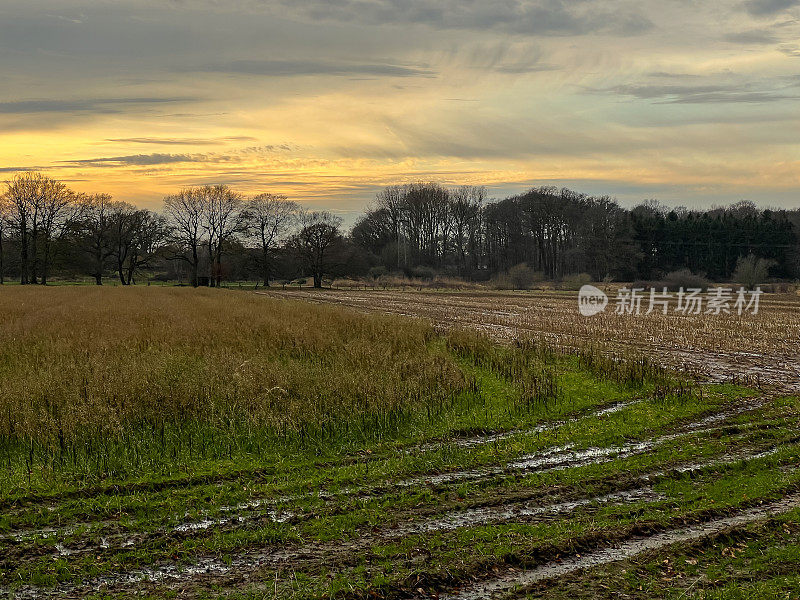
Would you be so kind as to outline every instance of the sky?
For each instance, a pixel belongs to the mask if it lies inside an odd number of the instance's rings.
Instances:
[[[414,181],[486,185],[491,197],[504,197],[538,185],[566,186],[585,193],[615,195],[624,206],[655,197],[668,205],[699,207],[750,199],[763,206],[800,207],[800,0],[274,0],[1,0],[0,15],[0,180],[21,169],[39,169],[83,192],[106,192],[137,205],[158,208],[164,196],[191,184],[226,183],[246,194],[281,193],[307,206],[332,210],[347,218],[364,209],[384,185]]]

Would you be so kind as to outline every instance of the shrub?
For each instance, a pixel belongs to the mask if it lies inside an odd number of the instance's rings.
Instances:
[[[583,286],[592,282],[592,277],[587,273],[579,273],[575,274],[570,274],[563,277],[562,282],[562,288],[570,290],[575,290],[579,289]]]
[[[790,294],[795,293],[800,293],[800,284],[787,282],[777,282],[773,283],[760,285],[760,288],[767,293],[786,293]]]
[[[702,274],[696,274],[688,269],[681,269],[681,270],[670,272],[664,278],[663,282],[657,282],[654,287],[660,288],[665,287],[672,291],[676,291],[682,288],[686,289],[693,288],[699,288],[705,290],[709,287],[710,283]]]
[[[500,273],[496,275],[488,282],[490,287],[497,290],[509,290],[514,289],[514,284],[510,278],[507,273]]]
[[[410,273],[412,277],[423,279],[431,280],[435,278],[438,274],[436,270],[430,267],[422,265],[411,268]]]
[[[534,283],[543,279],[543,273],[535,271],[528,266],[527,263],[521,263],[511,267],[507,273],[508,278],[513,285],[515,289],[529,289]]]
[[[732,278],[734,282],[739,283],[748,288],[753,288],[767,279],[769,269],[776,261],[754,256],[751,252],[748,256],[737,259],[737,264]]]
[[[387,274],[388,272],[385,266],[379,265],[380,266],[375,266],[369,269],[369,276],[374,280],[376,280]]]

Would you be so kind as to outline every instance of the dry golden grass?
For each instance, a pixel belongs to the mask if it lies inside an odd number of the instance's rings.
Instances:
[[[120,433],[133,423],[155,424],[191,420],[223,426],[233,421],[289,432],[311,424],[322,425],[353,415],[381,415],[452,397],[465,387],[464,376],[449,356],[429,349],[433,329],[423,323],[382,316],[366,317],[333,307],[311,306],[231,291],[176,288],[7,287],[0,294],[0,435],[45,440],[89,433]]]

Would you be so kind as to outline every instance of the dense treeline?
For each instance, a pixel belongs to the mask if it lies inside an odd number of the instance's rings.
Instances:
[[[112,274],[122,285],[131,285],[140,277],[180,280],[192,285],[219,285],[224,280],[257,280],[262,283],[308,277],[319,287],[326,276],[373,276],[395,271],[414,276],[445,274],[482,281],[523,268],[541,278],[558,279],[574,273],[587,273],[592,279],[653,280],[684,268],[719,281],[729,279],[743,256],[762,258],[772,278],[791,279],[800,277],[798,234],[800,211],[759,210],[749,201],[707,211],[664,208],[651,200],[627,211],[609,197],[594,197],[544,186],[503,200],[487,200],[485,188],[472,186],[449,188],[431,182],[388,187],[377,195],[374,205],[358,220],[348,236],[342,230],[342,220],[328,212],[307,211],[282,196],[264,193],[248,198],[223,185],[187,188],[165,198],[162,212],[141,209],[103,194],[77,194],[62,183],[36,172],[23,172],[8,180],[0,200],[0,283],[11,277],[23,284],[46,284],[53,275],[65,278],[90,277],[99,285]]]
[[[751,255],[767,260],[773,278],[797,278],[800,274],[797,231],[800,226],[800,209],[792,211],[758,210],[751,201],[705,211],[666,208],[651,200],[627,211],[609,197],[594,197],[549,187],[535,188],[523,194],[498,201],[486,202],[483,188],[464,187],[448,190],[436,184],[416,184],[388,188],[378,195],[375,205],[358,221],[351,234],[354,242],[372,253],[383,267],[423,272],[425,267],[448,271],[470,279],[486,279],[523,263],[546,279],[558,279],[572,273],[588,273],[595,281],[607,278],[618,280],[657,279],[668,273],[687,269],[721,281],[730,278],[740,258]]]

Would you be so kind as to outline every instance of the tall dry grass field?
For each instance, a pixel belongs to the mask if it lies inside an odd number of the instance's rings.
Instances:
[[[167,456],[231,456],[242,449],[257,452],[278,437],[306,442],[341,435],[355,439],[387,433],[411,413],[453,402],[469,384],[451,356],[435,348],[433,329],[424,323],[395,317],[358,315],[345,309],[257,297],[224,290],[161,288],[10,287],[0,290],[0,459],[13,475],[21,464],[27,473],[69,469],[105,475],[129,468],[145,469]]]

